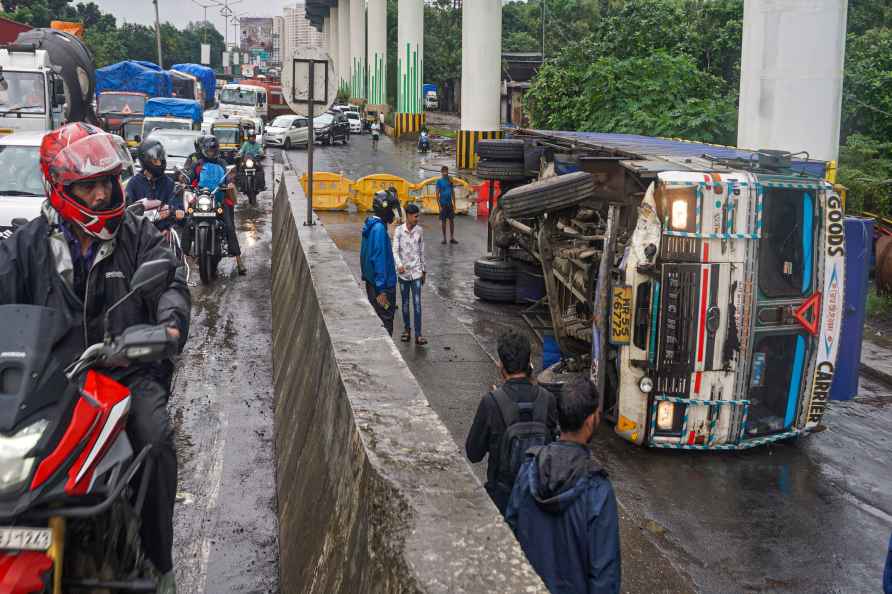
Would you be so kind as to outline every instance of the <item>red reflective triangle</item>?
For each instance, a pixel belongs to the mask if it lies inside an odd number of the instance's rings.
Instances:
[[[796,320],[812,335],[816,335],[818,331],[818,325],[820,318],[821,292],[816,292],[806,300],[793,314]],[[808,311],[812,311],[811,320],[807,320],[805,316]]]
[[[125,104],[122,110],[122,113],[128,114],[132,113],[132,109],[128,106],[130,105]]]

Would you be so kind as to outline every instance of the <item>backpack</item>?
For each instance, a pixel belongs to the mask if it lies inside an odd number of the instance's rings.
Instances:
[[[506,429],[500,440],[497,481],[501,487],[510,491],[521,466],[525,460],[527,450],[534,447],[543,446],[552,441],[552,436],[547,426],[548,416],[549,393],[541,389],[533,402],[518,403],[512,400],[504,390],[500,387],[491,394],[497,406]]]

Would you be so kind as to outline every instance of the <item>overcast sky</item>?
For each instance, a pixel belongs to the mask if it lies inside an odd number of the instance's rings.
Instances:
[[[109,12],[117,18],[119,23],[123,21],[147,24],[154,22],[154,8],[151,0],[93,0],[103,12]],[[191,0],[159,0],[159,15],[162,22],[168,21],[181,28],[190,22],[203,20],[204,10]],[[255,0],[243,0],[235,4],[230,0],[232,10],[235,15],[249,17],[254,16],[265,17],[282,15],[284,7],[295,3],[294,0],[266,0],[262,3]],[[222,34],[224,25],[223,17],[219,14],[220,6],[207,8],[208,18]],[[204,5],[211,5],[213,0],[195,0]],[[230,27],[230,35],[234,34]]]

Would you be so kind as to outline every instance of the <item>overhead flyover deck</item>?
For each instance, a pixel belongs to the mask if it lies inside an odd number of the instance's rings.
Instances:
[[[596,156],[619,157],[631,160],[665,160],[682,167],[687,159],[704,159],[712,161],[750,161],[756,163],[760,151],[699,142],[631,134],[548,130],[526,129],[519,129],[512,133],[515,138],[527,138],[535,140],[538,144],[560,150],[590,152]],[[792,161],[792,171],[825,179],[831,170],[828,162],[794,157]]]

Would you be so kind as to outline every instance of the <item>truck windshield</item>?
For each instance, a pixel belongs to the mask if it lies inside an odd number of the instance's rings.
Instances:
[[[167,121],[156,121],[150,122],[146,121],[143,126],[143,138],[146,138],[152,131],[165,129],[182,130],[190,130],[191,126],[185,122]]]
[[[253,90],[235,89],[224,89],[220,96],[220,104],[231,104],[243,106],[255,106],[257,93]]]
[[[108,94],[104,93],[98,97],[98,108],[99,114],[113,113],[140,114],[144,113],[144,107],[146,100],[145,96],[135,95]]]
[[[5,172],[4,178],[0,185],[0,196],[6,195],[29,196],[45,196],[39,164],[39,147],[35,146],[30,147],[22,146],[0,146],[0,170]]]
[[[45,86],[44,77],[41,73],[19,72],[3,70],[0,80],[0,112],[45,113]]]
[[[815,234],[814,225],[815,205],[813,192],[799,190],[773,188],[765,190],[763,213],[763,234],[760,241],[759,262],[759,288],[767,298],[793,298],[808,294],[812,285]]]
[[[137,120],[135,121],[129,121],[125,123],[123,128],[124,132],[124,138],[129,141],[135,141],[137,136],[142,135],[142,130],[143,124],[141,120]]]

